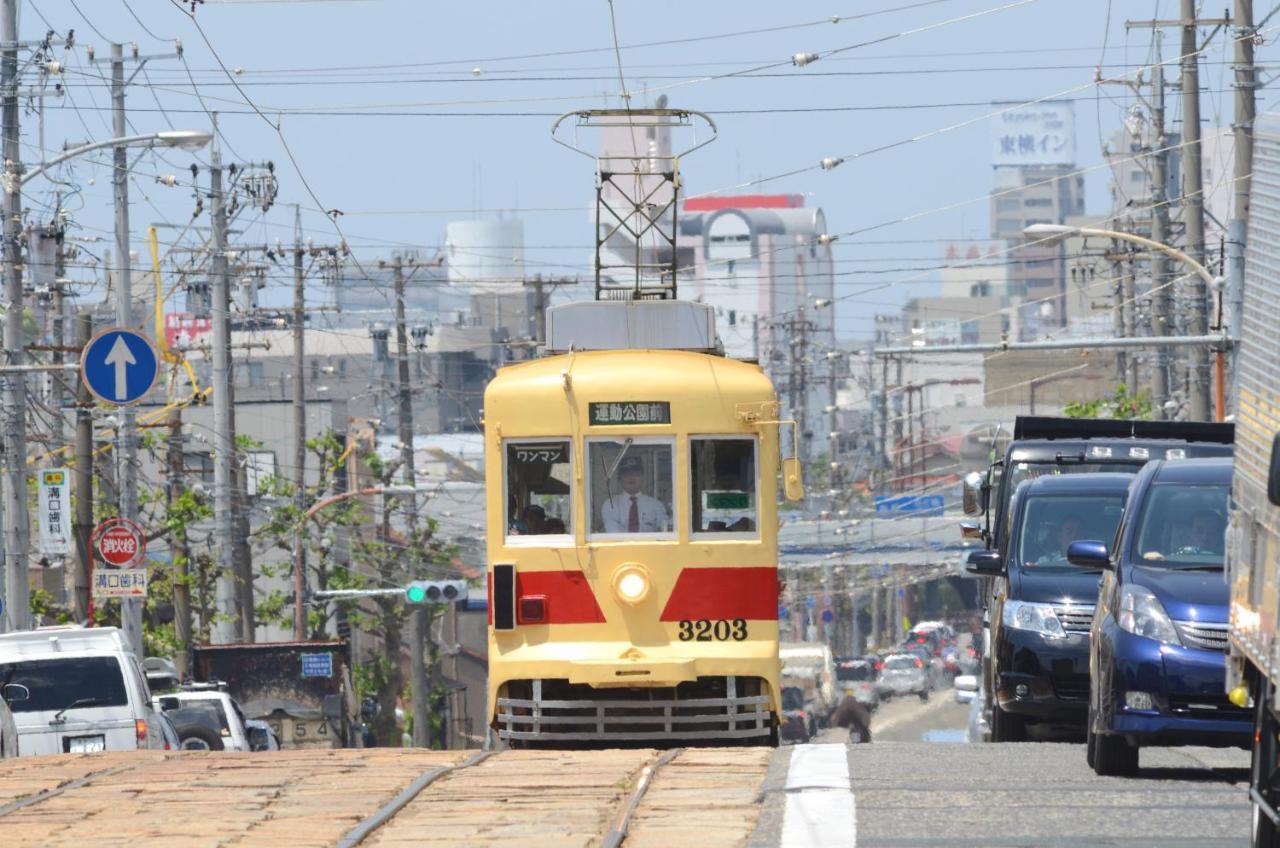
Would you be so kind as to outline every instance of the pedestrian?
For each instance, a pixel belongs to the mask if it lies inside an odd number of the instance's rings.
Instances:
[[[851,695],[846,695],[834,712],[830,723],[835,726],[849,728],[851,742],[871,742],[871,717],[869,711]]]

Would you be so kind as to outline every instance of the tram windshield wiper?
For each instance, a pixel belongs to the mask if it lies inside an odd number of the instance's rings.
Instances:
[[[613,479],[616,472],[627,452],[633,443],[633,437],[628,437],[624,440],[622,449],[611,465],[608,469],[606,475],[606,479]]]

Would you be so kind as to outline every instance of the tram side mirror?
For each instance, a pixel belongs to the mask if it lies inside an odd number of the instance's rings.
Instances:
[[[800,461],[797,457],[791,457],[783,460],[782,467],[783,474],[784,492],[787,502],[798,502],[804,499],[802,468]]]
[[[985,511],[985,488],[983,475],[978,472],[969,472],[962,480],[962,504],[963,512],[967,515],[978,515]]]
[[[1268,477],[1267,494],[1269,502],[1273,505],[1280,506],[1280,433],[1277,433],[1273,440]]]

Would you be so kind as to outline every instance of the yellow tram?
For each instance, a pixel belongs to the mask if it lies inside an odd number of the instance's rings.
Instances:
[[[714,353],[714,318],[699,303],[573,303],[553,310],[548,350],[575,325],[579,340],[562,353],[503,367],[487,388],[484,401],[489,563],[489,713],[496,738],[514,746],[709,742],[775,745],[780,704],[778,646],[777,495],[780,466],[785,465],[788,497],[800,497],[799,463],[780,456],[780,439],[793,449],[794,426],[778,420],[778,402],[772,384],[758,366]],[[688,317],[712,328],[691,342],[671,341]],[[665,348],[600,349],[617,342],[582,344],[592,338],[624,338]]]

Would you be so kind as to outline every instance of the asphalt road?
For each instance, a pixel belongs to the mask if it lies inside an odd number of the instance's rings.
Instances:
[[[847,746],[847,776],[794,779],[803,764],[801,748],[790,748],[792,785],[825,785],[829,804],[833,785],[848,785],[854,805],[845,820],[831,826],[842,832],[811,831],[807,844],[891,848],[951,846],[958,848],[1062,848],[1080,846],[1161,846],[1165,848],[1237,848],[1248,845],[1250,812],[1247,795],[1248,752],[1202,748],[1143,749],[1139,774],[1132,778],[1100,778],[1087,766],[1083,744],[1055,742],[1008,744],[969,744],[962,741],[969,706],[955,704],[950,691],[935,693],[927,704],[908,698],[884,705],[873,718],[873,743]],[[756,844],[787,844],[784,828],[787,811],[778,806],[778,842],[767,836]],[[831,728],[817,742],[844,742],[841,732]],[[771,822],[767,803],[761,825],[767,830]]]

